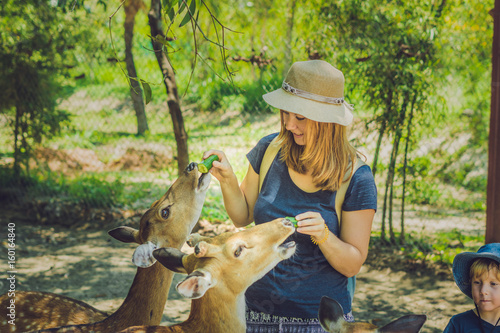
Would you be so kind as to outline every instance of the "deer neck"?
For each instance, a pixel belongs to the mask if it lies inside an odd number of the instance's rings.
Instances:
[[[159,263],[157,262],[150,267],[146,268],[137,268],[137,272],[133,281],[132,285],[126,298],[118,310],[105,320],[101,322],[104,327],[111,327],[118,330],[118,328],[122,329],[135,325],[159,325],[161,320],[174,274]],[[115,327],[119,324],[120,327]]]
[[[226,294],[213,290],[218,287],[212,289],[208,290],[204,296],[198,299],[193,299],[191,305],[191,309],[189,317],[184,323],[180,324],[184,332],[196,333],[200,332],[211,333],[227,332],[238,333],[246,333],[245,304],[244,291],[235,297],[232,293]]]

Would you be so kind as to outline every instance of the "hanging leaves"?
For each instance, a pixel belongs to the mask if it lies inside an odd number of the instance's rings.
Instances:
[[[164,47],[163,51],[166,52],[168,48],[174,49],[172,45],[170,43],[173,39],[168,38],[170,39],[165,38],[163,35],[157,34],[159,35],[152,37],[154,36],[148,35],[148,37],[149,37],[154,41],[159,43],[163,45]]]
[[[201,56],[198,50],[198,44],[197,37],[199,33],[205,40],[219,48],[227,79],[231,82],[233,73],[228,69],[225,42],[225,31],[235,32],[222,24],[217,17],[214,16],[211,10],[203,0],[165,0],[161,0],[162,14],[170,19],[170,23],[166,29],[155,36],[148,35],[154,43],[158,43],[162,45],[161,51],[167,54],[172,51],[176,51],[174,46],[170,43],[176,39],[171,36],[171,28],[177,16],[183,16],[178,28],[182,28],[191,22],[191,25],[194,44],[194,59],[192,65],[192,71],[188,83],[188,87],[193,75],[197,61]],[[197,21],[203,8],[203,13],[208,14],[213,27],[216,31],[215,40],[210,40]],[[144,90],[146,105],[150,102],[152,94],[150,84],[144,80],[140,79],[141,84]],[[117,53],[113,42],[113,38],[111,30],[111,22],[114,16],[123,5],[123,2],[109,18],[110,36],[113,50],[115,51],[115,57],[118,61]],[[129,81],[133,79],[127,75],[122,67],[122,72],[126,75]],[[219,78],[225,80],[223,77],[216,73]]]
[[[140,79],[140,83],[141,82],[145,97],[145,104],[148,105],[152,98],[152,91],[150,86],[148,82],[147,82],[142,79]]]
[[[173,0],[171,1],[167,0],[163,0],[162,3],[162,5],[164,9],[171,21],[173,21],[175,17],[175,11],[174,6],[180,1],[178,0]]]
[[[178,26],[181,27],[182,27],[189,22],[194,15],[196,10],[196,0],[192,0],[188,11],[181,22],[182,23]],[[187,2],[183,1],[183,5],[184,4]]]

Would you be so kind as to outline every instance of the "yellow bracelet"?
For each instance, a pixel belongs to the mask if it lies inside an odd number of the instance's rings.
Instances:
[[[322,240],[318,241],[317,242],[311,234],[310,238],[311,236],[311,240],[314,244],[319,245],[325,242],[328,238],[330,232],[326,224],[325,225],[325,230],[326,234],[324,238]]]

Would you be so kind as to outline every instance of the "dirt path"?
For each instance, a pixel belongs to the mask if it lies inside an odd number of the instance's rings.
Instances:
[[[21,215],[1,214],[0,223],[3,229],[0,234],[4,237],[8,223],[16,223],[16,290],[35,290],[55,292],[84,301],[102,310],[112,311],[119,306],[127,293],[135,273],[135,268],[131,262],[131,256],[135,247],[130,244],[123,244],[109,237],[106,231],[120,224],[103,226],[103,231],[83,226],[78,228],[35,226],[23,219]],[[455,286],[450,274],[441,273],[440,275],[426,271],[409,273],[390,269],[374,269],[366,264],[359,275],[354,306],[354,313],[357,320],[372,320],[378,325],[384,324],[400,316],[411,313],[423,313],[429,317],[422,332],[442,332],[451,315],[470,309],[470,302]],[[189,313],[190,301],[182,298],[172,287],[165,311],[162,324],[166,325],[186,319]],[[409,217],[408,224],[414,228],[450,228],[450,224],[467,226],[470,232],[482,232],[481,220],[476,217],[469,217],[467,221],[423,221]],[[2,268],[0,276],[0,294],[7,292],[6,271],[6,260],[2,260]],[[2,257],[7,258],[7,240],[2,238]],[[173,286],[184,276],[175,275]]]

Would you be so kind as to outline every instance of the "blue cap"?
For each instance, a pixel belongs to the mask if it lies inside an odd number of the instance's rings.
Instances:
[[[473,263],[476,259],[483,258],[491,259],[495,261],[500,264],[500,243],[492,243],[481,246],[477,252],[464,252],[459,254],[454,258],[453,265],[453,274],[455,282],[462,292],[470,298],[472,299],[471,283],[470,278],[470,269]]]

